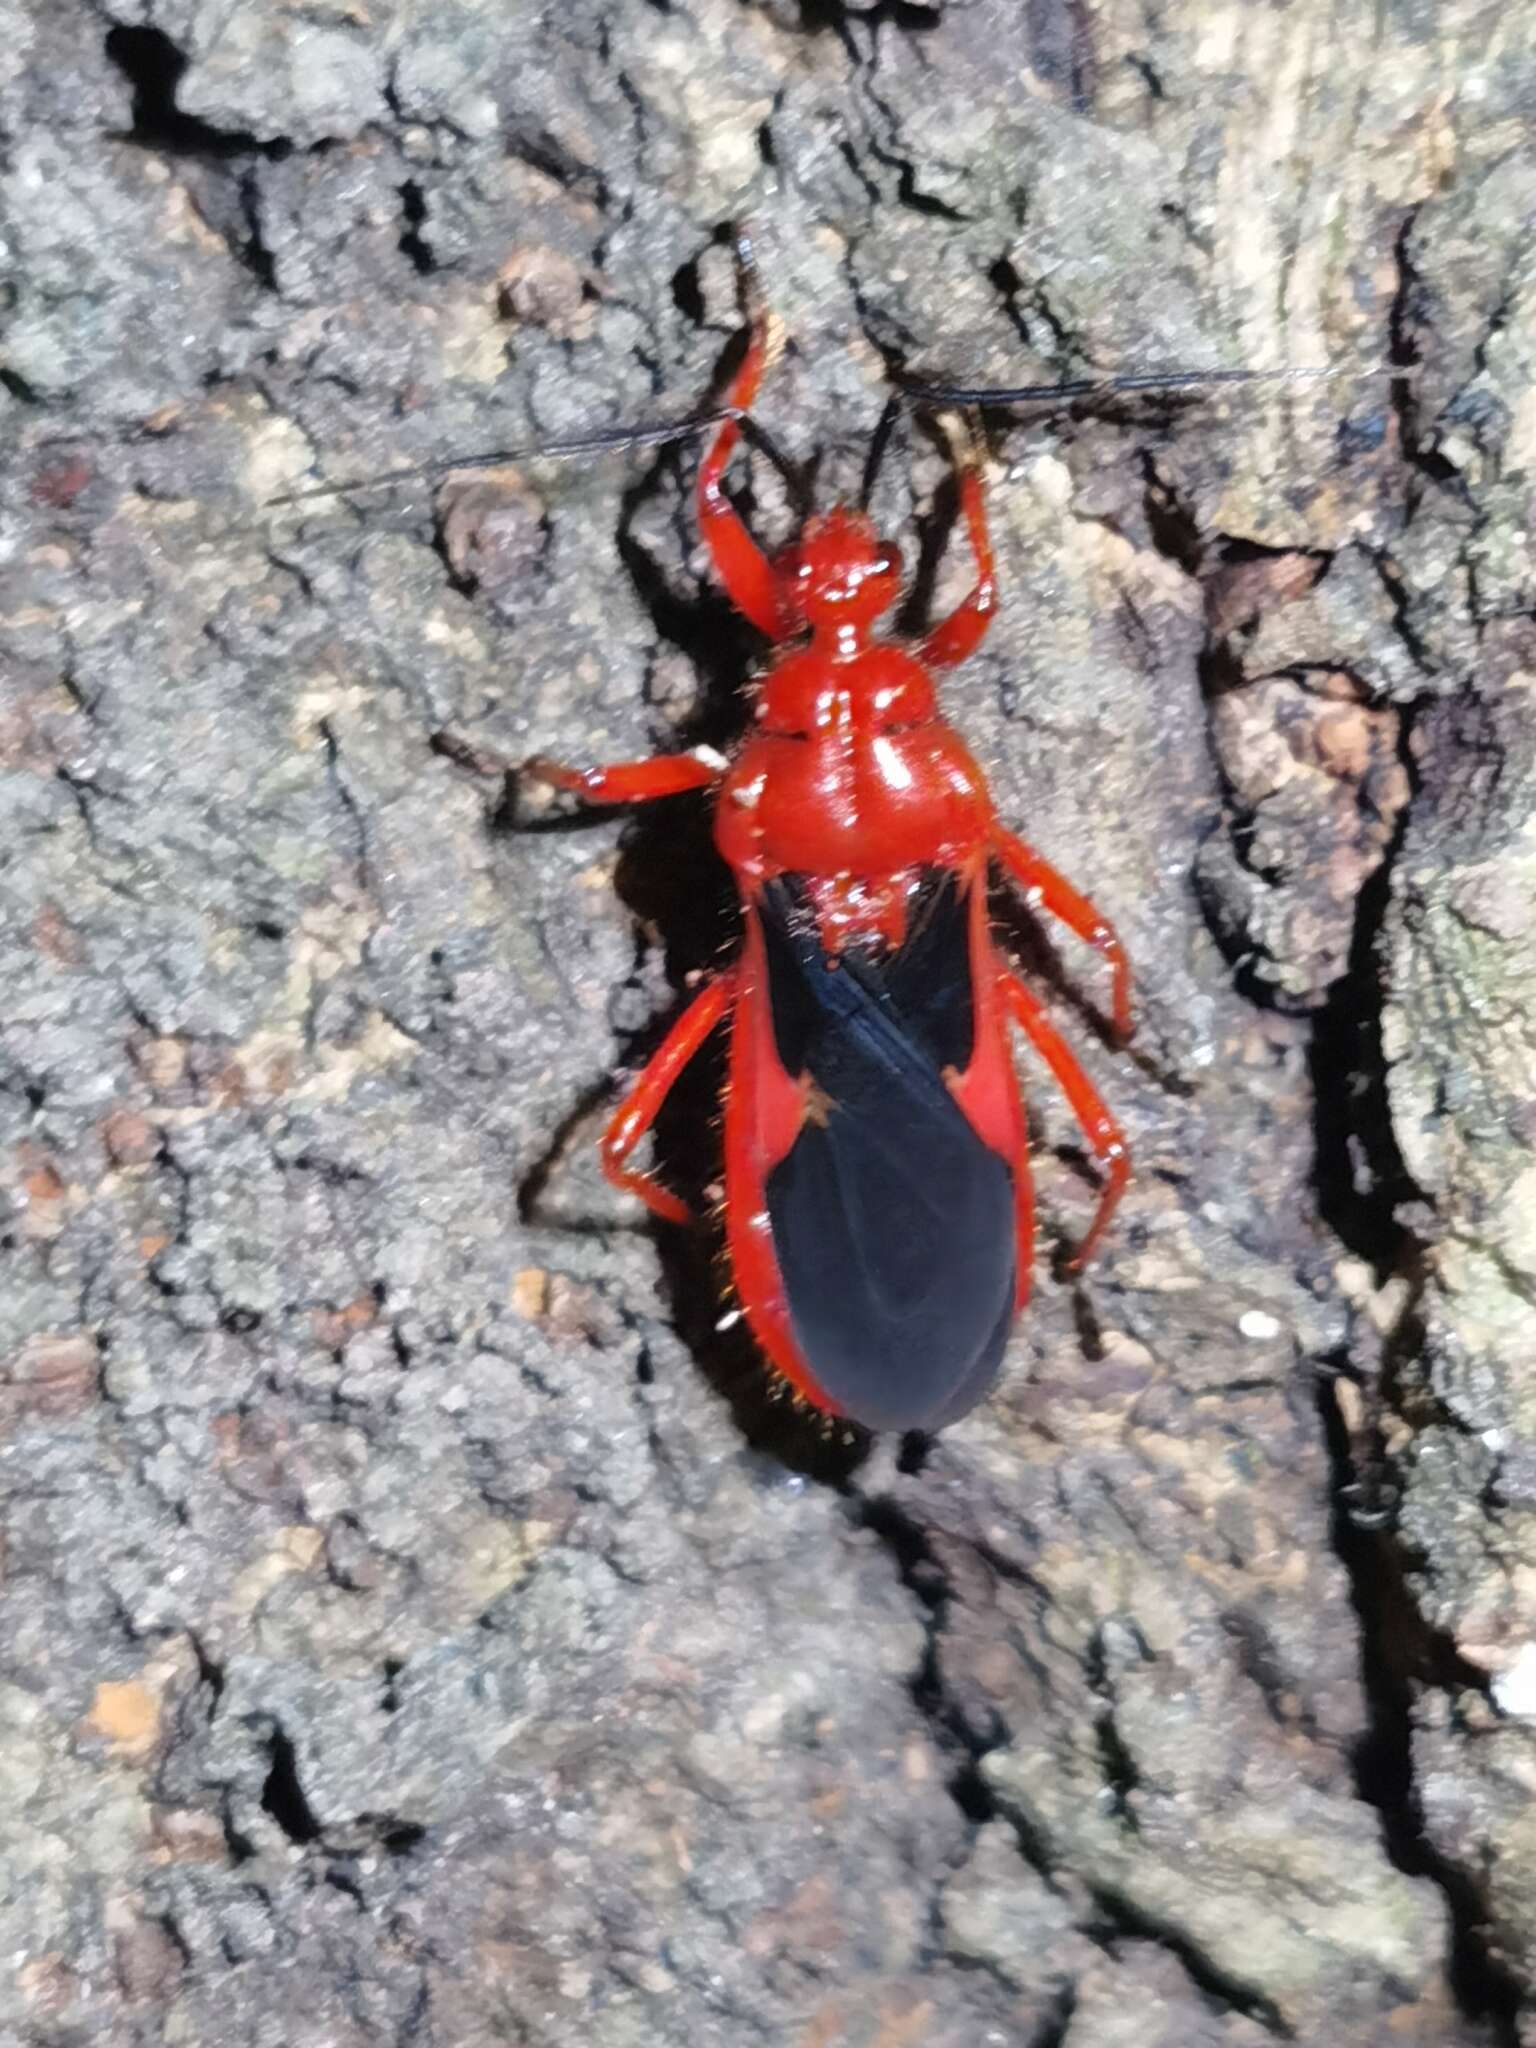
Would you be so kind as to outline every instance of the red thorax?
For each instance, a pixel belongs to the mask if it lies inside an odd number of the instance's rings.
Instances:
[[[980,772],[955,732],[941,719],[929,670],[905,646],[871,637],[876,621],[896,603],[901,589],[901,558],[863,513],[842,506],[812,518],[774,565],[785,619],[806,637],[774,659],[758,681],[753,732],[733,762],[717,814],[717,844],[748,892],[779,873],[811,876],[824,945],[833,953],[861,936],[900,943],[907,902],[923,866],[963,864],[978,857],[990,825],[990,805]]]

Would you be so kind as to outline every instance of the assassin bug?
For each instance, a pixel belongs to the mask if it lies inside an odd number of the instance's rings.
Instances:
[[[1065,1093],[1103,1175],[1096,1213],[1070,1264],[1081,1267],[1101,1238],[1129,1177],[1122,1131],[1036,997],[995,948],[986,902],[994,871],[1106,957],[1112,972],[1112,1020],[1120,1042],[1131,1036],[1129,964],[1113,928],[1089,900],[998,819],[982,771],[938,709],[934,672],[960,664],[980,643],[998,603],[977,445],[967,434],[953,441],[960,508],[976,576],[958,607],[909,645],[874,631],[902,594],[901,558],[863,510],[845,504],[808,518],[793,543],[770,560],[725,494],[722,482],[771,358],[770,321],[748,299],[748,345],[698,469],[696,514],[716,575],[732,603],[771,643],[753,687],[752,728],[728,759],[703,750],[584,770],[536,756],[521,773],[597,805],[630,805],[700,789],[714,793],[715,840],[740,892],[746,938],[736,961],[704,982],[614,1113],[600,1142],[607,1175],[671,1223],[692,1220],[686,1204],[631,1159],[680,1074],[720,1025],[731,1027],[724,1115],[724,1230],[731,1277],[747,1324],[775,1372],[818,1411],[875,1429],[934,1430],[971,1409],[990,1389],[1030,1283],[1035,1223],[1025,1125],[1008,1032],[1016,1024],[1033,1043]]]
[[[875,1429],[931,1431],[957,1419],[988,1393],[1032,1277],[1034,1217],[1025,1125],[1008,1032],[1020,1027],[1061,1086],[1103,1174],[1097,1207],[1067,1269],[1080,1269],[1101,1240],[1130,1176],[1121,1130],[1040,1002],[994,946],[986,904],[994,874],[1104,955],[1111,968],[1111,1022],[1121,1045],[1132,1035],[1129,964],[1113,927],[1086,897],[998,819],[981,770],[938,708],[934,672],[963,662],[979,644],[998,605],[977,441],[967,430],[952,437],[959,506],[976,573],[966,598],[913,643],[874,634],[902,595],[901,557],[864,510],[895,402],[876,433],[861,502],[809,517],[790,546],[768,558],[724,493],[723,479],[745,429],[766,446],[749,417],[774,349],[744,234],[736,253],[749,327],[745,355],[717,409],[673,424],[602,430],[571,440],[455,458],[452,470],[711,436],[697,473],[696,518],[724,593],[772,647],[753,685],[753,727],[727,759],[705,748],[587,770],[535,756],[519,772],[597,805],[627,805],[703,789],[714,794],[715,839],[741,897],[746,939],[734,963],[705,981],[610,1118],[600,1145],[607,1175],[670,1223],[693,1220],[680,1198],[630,1161],[681,1074],[721,1024],[731,1026],[724,1118],[724,1222],[731,1277],[749,1328],[781,1381],[818,1411]],[[936,410],[1331,376],[1330,369],[1245,369],[1099,376],[1005,389],[905,384],[907,400]],[[445,467],[434,463],[288,493],[278,503],[401,482]],[[439,733],[437,750],[475,769],[508,770],[477,747]]]
[[[768,558],[723,491],[728,468],[749,417],[773,353],[770,322],[758,303],[749,240],[736,246],[749,332],[744,357],[716,410],[665,426],[604,430],[572,441],[456,459],[453,469],[710,435],[695,485],[697,520],[721,586],[772,649],[753,685],[753,727],[727,759],[705,748],[588,770],[536,756],[517,772],[598,805],[628,805],[706,789],[714,796],[715,839],[741,897],[746,939],[735,962],[705,981],[614,1112],[600,1141],[605,1172],[667,1222],[691,1222],[687,1204],[631,1159],[682,1073],[719,1026],[731,1027],[724,1119],[724,1224],[730,1275],[747,1324],[778,1378],[815,1409],[875,1429],[931,1431],[955,1420],[986,1396],[1030,1287],[1035,1228],[1026,1131],[1008,1033],[1020,1027],[1062,1088],[1103,1174],[1097,1208],[1067,1268],[1080,1269],[1101,1240],[1130,1175],[1124,1134],[1039,1001],[994,945],[986,907],[994,874],[1104,955],[1111,968],[1111,1021],[1120,1044],[1131,1037],[1130,968],[1116,932],[1095,905],[998,819],[981,770],[938,708],[934,672],[961,663],[980,643],[998,603],[977,442],[968,431],[952,437],[960,511],[976,574],[964,601],[914,643],[876,637],[876,624],[902,597],[901,557],[863,510],[895,401],[877,431],[861,502],[809,517],[790,546]],[[937,410],[1329,376],[1328,369],[1244,369],[1103,376],[1005,389],[906,384],[907,400]],[[438,750],[476,769],[508,770],[474,745],[440,733]],[[427,472],[412,467],[371,481],[385,484]],[[358,487],[324,484],[301,498]]]

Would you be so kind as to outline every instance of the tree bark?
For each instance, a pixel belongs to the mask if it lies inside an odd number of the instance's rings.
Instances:
[[[1536,403],[1530,11],[1468,0],[1349,16],[1321,7],[691,0],[588,4],[0,0],[4,376],[0,1165],[10,1206],[0,1318],[7,1952],[0,2020],[22,2040],[899,2047],[1174,2048],[1536,2042],[1536,887],[1530,483]],[[1110,1244],[1080,1282],[1041,1274],[997,1395],[933,1444],[866,1444],[775,1404],[698,1246],[604,1188],[592,1147],[615,1067],[639,1060],[736,930],[701,805],[569,824],[442,744],[594,763],[736,735],[756,645],[710,583],[691,520],[687,445],[274,505],[304,487],[690,413],[738,327],[726,230],[747,216],[788,341],[760,416],[826,501],[852,491],[893,374],[1008,385],[1124,370],[1329,370],[1179,401],[1153,395],[987,413],[1003,612],[944,700],[991,779],[1000,811],[1116,920],[1138,972],[1135,1051],[1107,1046],[1100,963],[1018,914],[1009,935],[1128,1132],[1137,1173]],[[964,587],[941,439],[901,427],[874,500],[918,574],[910,625]],[[1046,1251],[1091,1213],[1091,1175],[1048,1075],[1027,1070]],[[705,1063],[658,1135],[667,1172],[707,1192],[719,1075]],[[738,471],[760,533],[789,537],[794,493],[761,453]]]

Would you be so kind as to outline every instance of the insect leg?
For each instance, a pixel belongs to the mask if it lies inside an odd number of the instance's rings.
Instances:
[[[969,426],[961,426],[951,437],[962,511],[978,576],[973,588],[950,615],[931,628],[918,647],[918,657],[931,666],[956,666],[977,647],[998,607],[998,595],[995,566],[986,519],[980,448]]]
[[[1062,1089],[1105,1176],[1097,1208],[1089,1228],[1068,1262],[1068,1270],[1078,1271],[1090,1257],[1120,1200],[1130,1173],[1130,1159],[1124,1136],[1092,1083],[1035,996],[1014,973],[1006,971],[999,976],[999,989],[1008,1011],[1036,1047]]]
[[[543,756],[534,756],[521,765],[520,774],[579,795],[592,804],[622,804],[643,802],[711,786],[718,781],[727,764],[711,750],[690,753],[657,755],[643,760],[586,769],[568,766]]]
[[[723,491],[723,477],[742,433],[736,418],[730,418],[719,429],[700,463],[696,498],[699,527],[727,596],[739,611],[772,640],[784,639],[791,626],[784,614],[774,569]],[[767,313],[751,307],[751,322],[747,352],[722,401],[732,411],[747,411],[755,400],[773,349],[773,334]]]
[[[1029,903],[1041,906],[1104,956],[1112,970],[1112,1018],[1117,1038],[1128,1042],[1134,1029],[1130,1007],[1130,967],[1124,948],[1114,928],[1093,904],[1028,844],[995,824],[991,840],[992,850]]]
[[[693,1219],[689,1207],[648,1173],[627,1168],[625,1162],[653,1123],[676,1080],[729,1010],[736,998],[737,976],[734,968],[707,983],[675,1022],[608,1123],[601,1142],[602,1163],[610,1181],[640,1197],[654,1213],[668,1221],[685,1224]]]

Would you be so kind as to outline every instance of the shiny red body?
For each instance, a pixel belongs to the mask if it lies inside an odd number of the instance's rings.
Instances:
[[[932,672],[964,659],[984,634],[997,600],[977,462],[961,460],[959,498],[977,568],[974,586],[956,610],[910,647],[874,635],[901,592],[900,559],[862,512],[842,507],[809,520],[793,546],[772,561],[762,554],[720,487],[740,430],[727,421],[702,460],[697,504],[702,531],[727,594],[776,648],[756,685],[751,730],[728,761],[701,752],[583,771],[538,759],[528,772],[597,802],[633,802],[703,787],[715,790],[715,839],[740,891],[747,932],[740,958],[698,992],[611,1121],[603,1143],[607,1172],[667,1220],[686,1220],[687,1208],[652,1176],[627,1164],[677,1076],[716,1026],[730,1019],[731,1043],[725,1114],[725,1227],[733,1282],[747,1321],[773,1368],[816,1408],[876,1427],[936,1427],[975,1402],[990,1383],[1003,1338],[947,1360],[929,1333],[937,1364],[899,1357],[899,1316],[879,1341],[892,1352],[888,1376],[877,1356],[850,1372],[810,1354],[804,1330],[822,1321],[803,1291],[792,1300],[771,1213],[773,1177],[804,1137],[841,1113],[814,1072],[786,1068],[769,953],[792,932],[818,989],[844,992],[851,982],[827,978],[841,965],[875,976],[861,1050],[893,1019],[898,1066],[915,1074],[909,1101],[893,1093],[892,1116],[909,1117],[917,1147],[959,1107],[983,1179],[1004,1161],[1012,1213],[1007,1271],[992,1257],[1012,1315],[1028,1296],[1033,1250],[1033,1209],[1024,1123],[1009,1039],[1010,1021],[1026,1031],[1065,1090],[1105,1175],[1098,1212],[1077,1256],[1080,1263],[1101,1233],[1129,1173],[1125,1146],[1101,1099],[1033,995],[996,951],[987,913],[987,882],[1000,869],[1034,906],[1056,915],[1113,963],[1116,1030],[1130,1032],[1128,968],[1112,928],[1087,901],[997,820],[982,771],[939,711]],[[945,955],[954,988],[939,993],[963,1009],[965,1046],[958,1058],[922,1051],[914,997],[895,1008],[883,981],[909,945],[909,920],[932,901],[936,882],[960,942]],[[760,322],[728,401],[745,410],[762,376],[766,339]],[[875,1219],[859,1212],[847,1266],[891,1260]],[[827,1072],[837,1069],[838,1027],[824,993],[812,1007]],[[897,1260],[944,1256],[941,1223]],[[839,1285],[838,1267],[812,1265],[817,1288]]]

